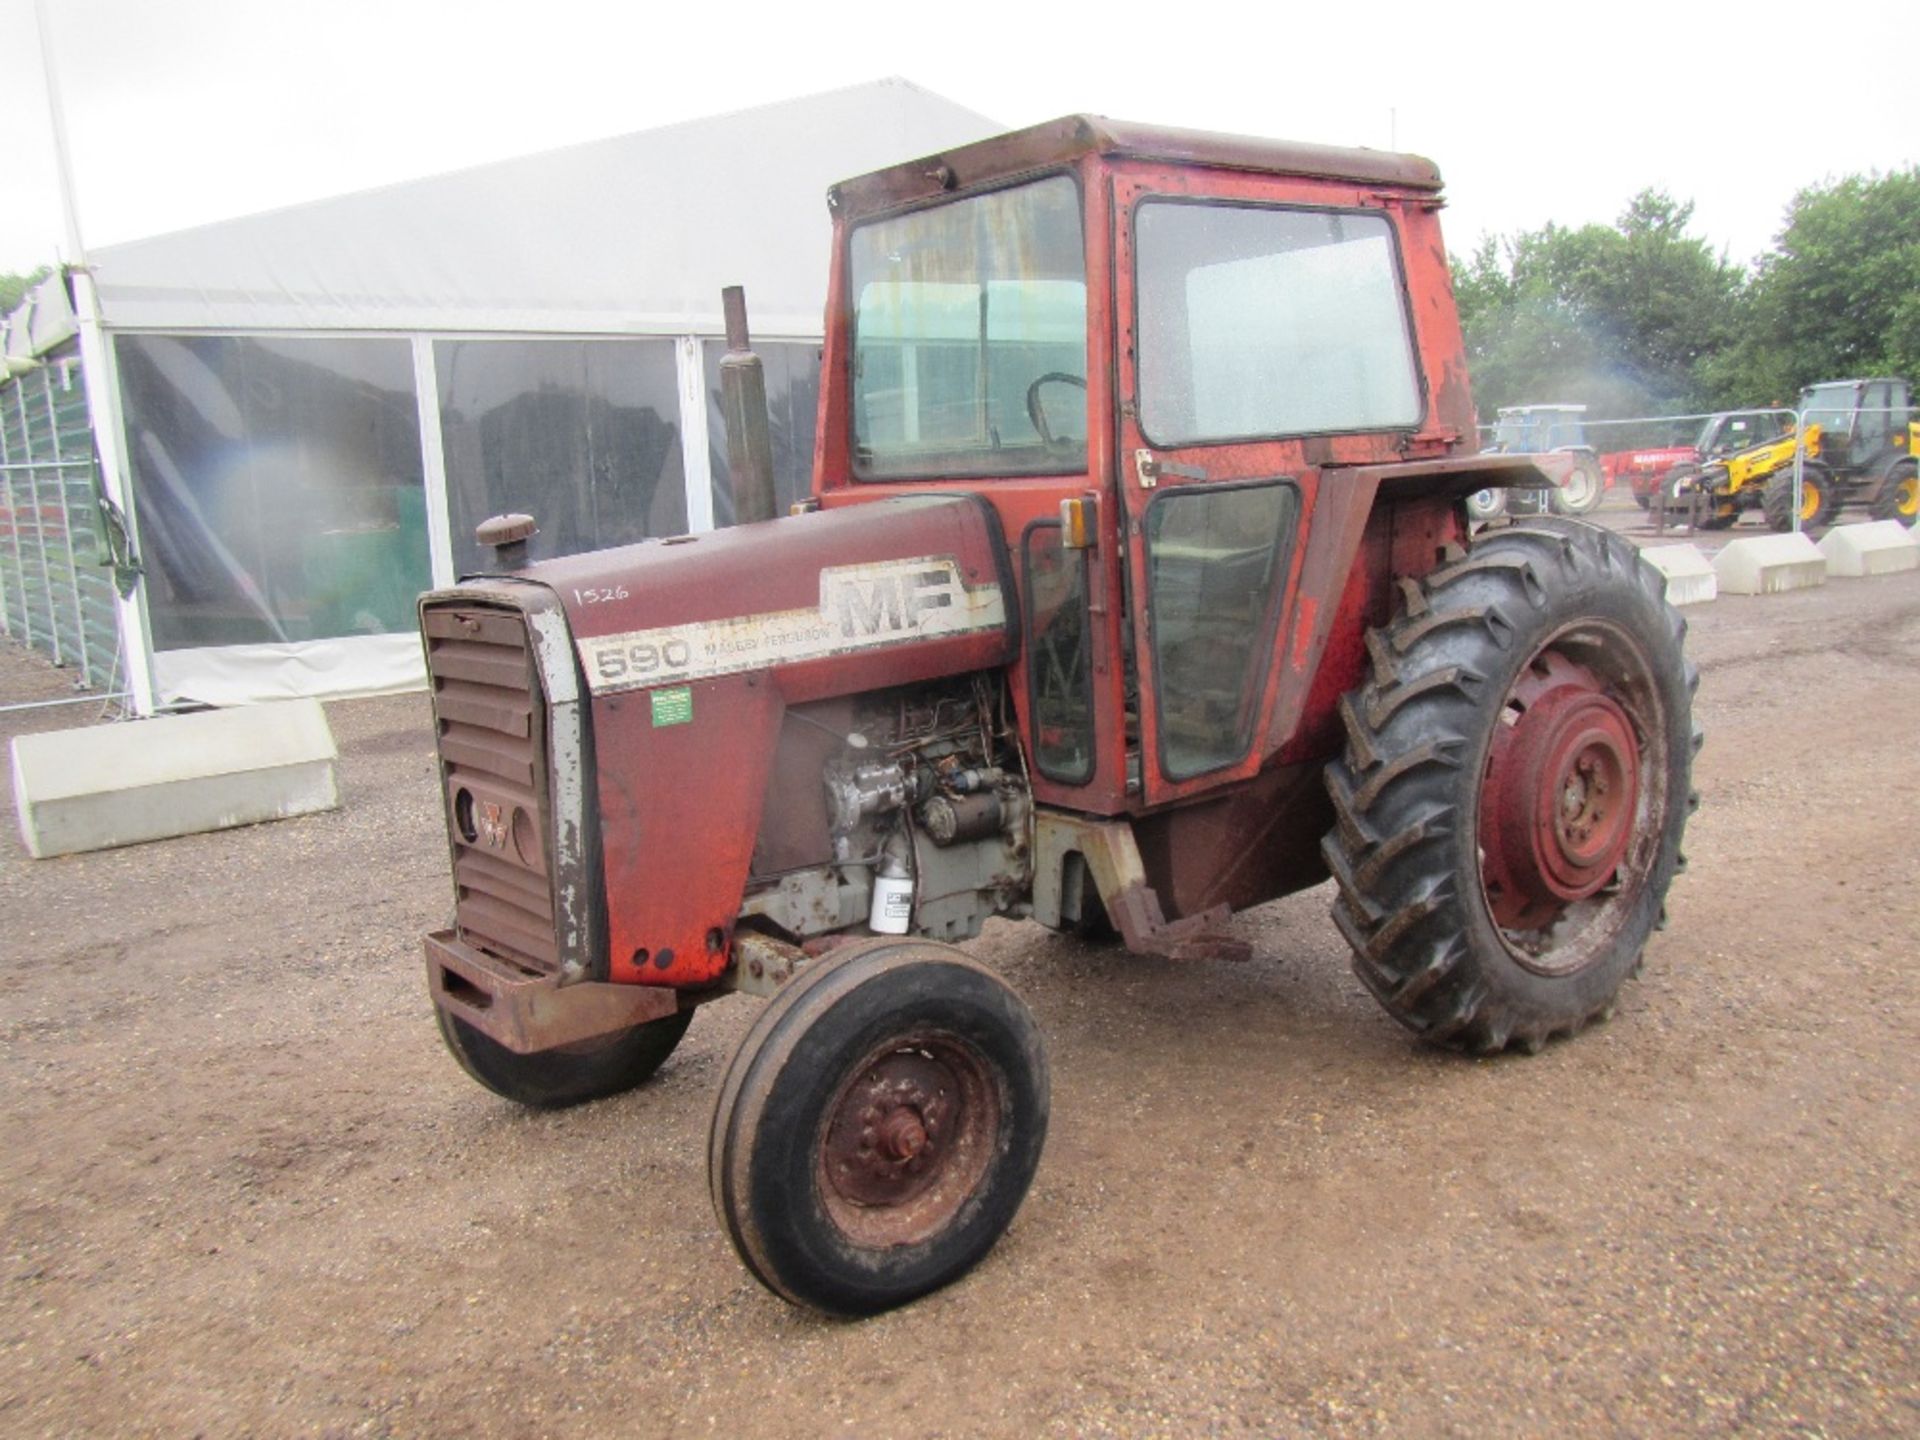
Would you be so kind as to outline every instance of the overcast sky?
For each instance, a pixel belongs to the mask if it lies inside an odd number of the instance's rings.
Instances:
[[[1920,159],[1913,4],[1766,5],[1468,3],[1287,5],[990,3],[744,4],[462,0],[45,0],[68,123],[83,239],[91,246],[897,74],[1013,127],[1074,111],[1274,137],[1414,150],[1437,160],[1448,183],[1447,237],[1458,254],[1484,233],[1613,219],[1637,189],[1654,184],[1696,203],[1696,228],[1739,261],[1766,248],[1795,189],[1831,177]],[[0,0],[0,270],[23,270],[65,253],[32,0]]]

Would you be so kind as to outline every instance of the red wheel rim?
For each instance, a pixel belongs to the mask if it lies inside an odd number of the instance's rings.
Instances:
[[[1482,793],[1479,832],[1483,882],[1493,920],[1507,931],[1549,930],[1573,904],[1593,898],[1614,881],[1636,832],[1641,796],[1641,750],[1630,715],[1596,674],[1558,651],[1550,649],[1537,656],[1511,687],[1489,754]]]
[[[999,1093],[981,1056],[969,1045],[946,1035],[919,1035],[889,1043],[857,1067],[829,1111],[818,1149],[824,1207],[837,1226],[857,1243],[868,1246],[906,1245],[929,1239],[949,1224],[978,1186],[998,1141],[1001,1122]]]

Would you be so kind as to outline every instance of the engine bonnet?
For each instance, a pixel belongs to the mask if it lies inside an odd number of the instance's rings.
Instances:
[[[869,687],[902,665],[923,676],[1006,663],[1014,655],[1017,606],[998,526],[989,508],[975,497],[907,497],[622,547],[532,565],[520,574],[553,590],[566,610],[586,686],[597,697],[765,670],[782,670],[781,692],[790,700]],[[891,653],[933,647],[940,657]]]

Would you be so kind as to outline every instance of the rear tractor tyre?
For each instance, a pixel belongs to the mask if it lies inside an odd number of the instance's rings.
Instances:
[[[688,1009],[615,1034],[533,1054],[519,1054],[436,1007],[438,1027],[449,1052],[472,1079],[505,1098],[532,1108],[555,1109],[610,1096],[634,1088],[652,1076],[675,1049],[688,1028],[694,1012]]]
[[[1580,516],[1588,514],[1598,507],[1604,495],[1605,477],[1598,464],[1591,456],[1579,456],[1565,482],[1551,493],[1551,507],[1555,513],[1565,516]]]
[[[1805,531],[1825,527],[1836,509],[1832,474],[1825,466],[1803,461],[1802,491],[1799,512],[1800,529]],[[1794,480],[1792,468],[1788,467],[1768,478],[1762,493],[1762,508],[1769,527],[1778,533],[1793,529],[1794,513]]]
[[[1920,518],[1920,467],[1911,459],[1896,465],[1869,510],[1873,520],[1892,519],[1911,529]]]
[[[1683,656],[1684,621],[1664,600],[1663,580],[1624,539],[1587,524],[1541,518],[1480,538],[1465,556],[1408,587],[1405,614],[1368,635],[1372,677],[1342,701],[1348,747],[1326,770],[1337,822],[1322,850],[1339,886],[1332,917],[1352,946],[1359,977],[1394,1017],[1431,1042],[1482,1054],[1517,1046],[1531,1051],[1608,1013],[1660,920],[1691,804],[1690,765],[1698,741],[1690,710],[1697,674]]]
[[[837,1315],[865,1315],[906,1303],[961,1276],[986,1254],[1011,1222],[1032,1180],[1044,1142],[1049,1110],[1048,1072],[1038,1031],[1026,1007],[1005,983],[954,948],[922,941],[890,938],[847,945],[809,966],[769,1003],[741,1043],[722,1084],[709,1135],[709,1177],[716,1211],[743,1263],[769,1290],[798,1305]]]

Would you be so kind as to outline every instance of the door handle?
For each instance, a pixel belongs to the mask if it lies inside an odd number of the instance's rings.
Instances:
[[[1156,488],[1161,475],[1205,481],[1211,478],[1208,473],[1199,468],[1162,460],[1146,447],[1135,451],[1135,468],[1140,487],[1144,489]]]

